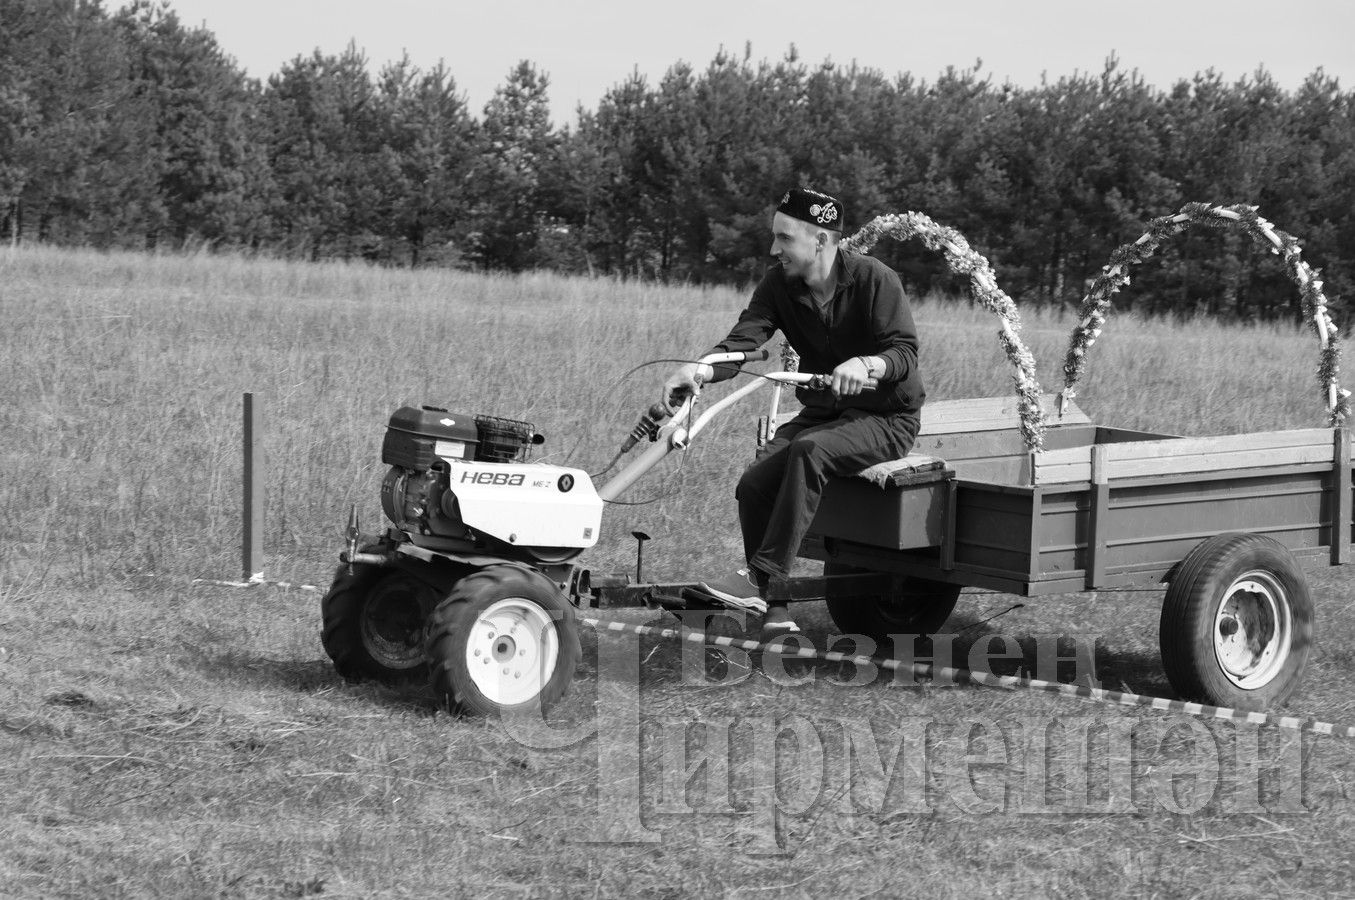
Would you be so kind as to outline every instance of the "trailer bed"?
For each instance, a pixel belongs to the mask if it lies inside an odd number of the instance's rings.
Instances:
[[[1271,536],[1304,562],[1337,565],[1350,559],[1352,490],[1349,432],[1342,428],[1319,428],[1190,438],[1098,426],[1073,404],[1047,431],[1045,451],[1027,453],[1018,430],[1014,398],[935,402],[925,407],[921,432],[904,468],[915,468],[918,458],[941,458],[945,465],[883,488],[861,477],[830,481],[801,556],[1029,596],[1157,583],[1169,579],[1172,568],[1206,538],[1228,531]]]

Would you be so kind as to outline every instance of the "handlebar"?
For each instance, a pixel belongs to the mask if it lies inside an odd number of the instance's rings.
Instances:
[[[775,373],[766,373],[764,376],[775,381],[802,386],[810,390],[829,390],[832,374],[813,374],[794,372],[777,372]],[[878,389],[879,381],[875,378],[870,378],[863,384],[862,391],[872,391]]]
[[[811,390],[824,390],[829,388],[831,374],[813,374],[798,372],[774,372],[762,374],[764,378],[805,387]],[[698,363],[712,366],[731,363],[741,363],[749,361],[762,361],[770,358],[770,351],[763,349],[752,351],[730,352],[710,354],[701,358]],[[878,388],[878,379],[869,378],[863,386],[863,390],[874,390]]]
[[[740,351],[708,354],[697,362],[708,365],[714,365],[730,363],[739,363],[751,361],[764,361],[770,358],[770,351],[764,348],[752,351]]]
[[[781,371],[767,373],[728,394],[698,416],[694,416],[694,396],[688,396],[670,419],[663,405],[655,404],[646,412],[626,440],[621,452],[625,453],[647,437],[651,443],[644,453],[599,489],[599,496],[605,501],[612,501],[669,453],[685,447],[716,415],[769,381],[800,386],[813,390],[828,389],[832,375]],[[756,350],[709,354],[698,361],[703,364],[714,365],[764,360],[771,356],[769,350]],[[871,378],[863,386],[863,390],[878,389],[878,380]],[[667,418],[667,424],[660,425]]]

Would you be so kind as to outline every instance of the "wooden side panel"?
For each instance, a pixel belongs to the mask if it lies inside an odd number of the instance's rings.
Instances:
[[[1017,428],[1019,424],[1017,402],[1014,396],[987,398],[935,401],[924,405],[921,418],[921,434],[969,433]],[[1049,424],[1060,427],[1070,425],[1085,425],[1090,423],[1089,417],[1074,404],[1070,402],[1062,419],[1053,418]],[[1052,416],[1055,407],[1054,394],[1046,394],[1041,397],[1042,407]]]
[[[827,485],[810,529],[811,533],[892,549],[911,549],[941,546],[944,536],[950,488],[948,479],[901,487],[881,488],[864,480],[855,478],[834,478]]]
[[[1036,565],[1032,569],[1032,581],[1043,581],[1051,579],[1075,577],[1081,580],[1088,563],[1086,537],[1092,533],[1091,522],[1093,511],[1090,493],[1085,485],[1079,485],[1070,490],[1044,489],[1038,511],[1039,545],[1033,550]]]
[[[1032,531],[1032,491],[994,489],[986,485],[960,482],[956,492],[956,512],[954,528],[954,562],[956,567],[1014,575],[1023,580],[1030,567],[1030,543]]]
[[[1027,486],[1031,483],[1030,456],[1021,436],[1015,397],[934,402],[924,406],[921,429],[912,452],[944,458],[961,479],[995,484]],[[1084,412],[1071,403],[1064,417],[1050,422],[1045,435],[1045,447],[1055,449],[1090,445],[1099,431]],[[1054,408],[1053,394],[1044,396],[1042,403],[1048,411]]]
[[[1236,451],[1246,451],[1330,444],[1332,431],[1328,428],[1313,428],[1214,436],[1117,443],[1109,445],[1108,460],[1112,462],[1162,457],[1176,457]]]
[[[1273,470],[1253,477],[1226,478],[1208,481],[1152,482],[1129,486],[1111,485],[1104,531],[1107,571],[1160,567],[1163,571],[1187,555],[1200,541],[1223,532],[1242,531],[1267,534],[1294,551],[1325,546],[1330,540],[1331,493],[1326,486],[1330,476],[1320,470],[1299,473],[1283,470]]]
[[[1028,485],[1030,481],[1028,456],[1023,454],[1019,456],[1007,456],[961,460],[949,460],[958,478],[966,482],[977,482],[998,485]]]
[[[1106,472],[1111,481],[1152,476],[1164,476],[1333,462],[1335,451],[1331,429],[1302,429],[1296,430],[1210,437],[1106,443]],[[1092,448],[1088,446],[1050,450],[1036,456],[1035,484],[1051,484],[1090,481]]]

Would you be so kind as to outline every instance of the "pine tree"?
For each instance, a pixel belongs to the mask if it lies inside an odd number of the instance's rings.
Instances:
[[[558,140],[550,125],[548,98],[549,77],[525,59],[510,72],[505,83],[497,88],[485,108],[473,183],[474,217],[477,228],[471,240],[473,257],[486,268],[518,271],[534,265],[538,231],[549,212],[543,207],[547,189],[545,175],[551,170]]]

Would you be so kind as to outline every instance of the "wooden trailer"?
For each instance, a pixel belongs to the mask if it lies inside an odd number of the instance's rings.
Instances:
[[[1159,632],[1164,664],[1174,689],[1191,700],[1258,711],[1282,700],[1296,687],[1307,659],[1312,625],[1312,605],[1302,565],[1340,565],[1350,558],[1352,491],[1349,431],[1338,427],[1199,437],[1160,435],[1096,425],[1073,404],[1047,429],[1042,453],[1028,452],[1020,434],[1014,397],[931,403],[924,410],[921,434],[910,457],[830,484],[800,555],[825,561],[825,575],[889,573],[891,588],[867,594],[828,582],[827,601],[837,626],[875,636],[936,630],[953,608],[962,585],[1027,596],[1167,583]]]

